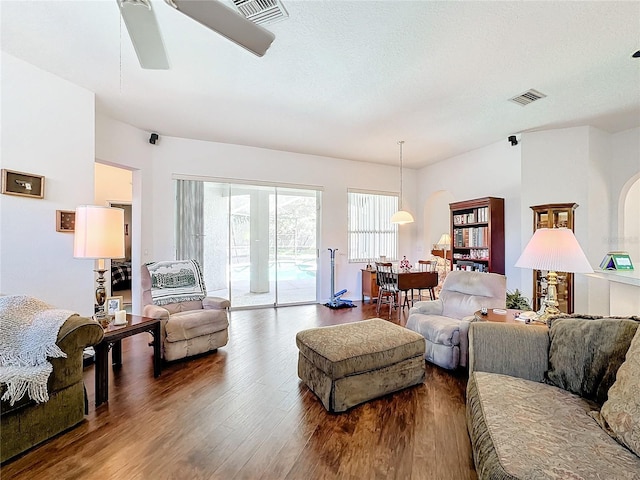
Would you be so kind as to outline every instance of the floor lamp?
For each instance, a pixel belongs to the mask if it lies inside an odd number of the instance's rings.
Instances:
[[[75,221],[74,244],[74,258],[98,259],[98,268],[94,271],[99,274],[96,280],[98,285],[95,291],[95,300],[98,307],[95,313],[95,317],[99,322],[104,323],[106,319],[104,304],[106,299],[105,278],[105,259],[120,258],[125,257],[124,222],[124,210],[118,208],[88,205],[77,207]]]
[[[593,273],[593,270],[577,240],[572,230],[565,228],[541,228],[536,230],[515,265],[517,267],[548,271],[547,277],[548,281],[546,298],[544,302],[544,311],[537,319],[546,323],[550,316],[559,314],[557,295],[557,272],[580,273]]]

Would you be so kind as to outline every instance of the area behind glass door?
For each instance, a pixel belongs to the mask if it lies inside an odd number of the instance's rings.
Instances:
[[[205,280],[209,294],[229,298],[233,308],[316,302],[317,242],[317,227],[319,191],[278,187],[204,182],[203,197],[203,233],[202,245]]]

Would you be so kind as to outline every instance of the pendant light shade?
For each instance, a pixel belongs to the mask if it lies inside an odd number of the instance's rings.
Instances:
[[[408,212],[402,209],[403,189],[403,172],[402,161],[403,159],[402,152],[404,141],[400,140],[402,141],[398,141],[399,146],[400,167],[400,193],[399,204],[400,208],[391,218],[391,223],[394,224],[400,224],[400,225],[414,222],[413,216]]]
[[[412,215],[408,212],[403,210],[398,210],[391,218],[391,223],[396,224],[402,224],[413,223],[414,219]]]

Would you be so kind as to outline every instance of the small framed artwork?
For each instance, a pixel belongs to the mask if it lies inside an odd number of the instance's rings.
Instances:
[[[116,312],[122,310],[123,302],[123,296],[113,296],[106,299],[105,308],[105,312],[107,315],[114,316]]]
[[[2,193],[5,194],[29,197],[42,199],[44,196],[44,176],[37,175],[3,169],[2,170]]]
[[[56,232],[69,232],[73,233],[75,229],[75,211],[60,210],[56,210]]]

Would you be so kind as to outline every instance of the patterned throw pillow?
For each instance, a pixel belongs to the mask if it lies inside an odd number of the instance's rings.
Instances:
[[[609,391],[608,400],[603,404],[600,414],[599,423],[604,424],[605,430],[619,442],[640,456],[640,329],[638,329],[627,353],[625,361],[619,368],[615,382]]]

